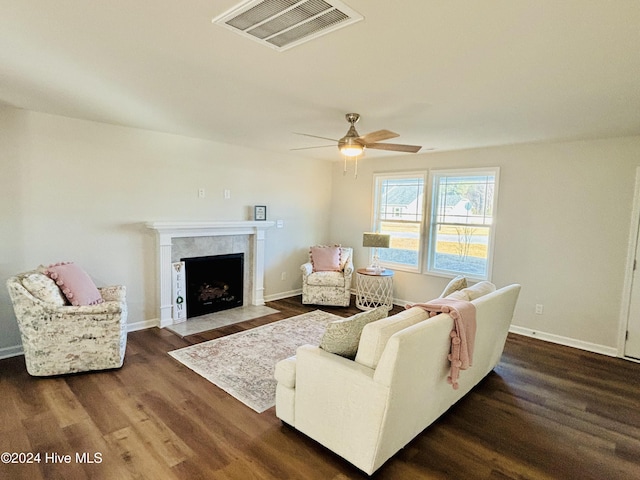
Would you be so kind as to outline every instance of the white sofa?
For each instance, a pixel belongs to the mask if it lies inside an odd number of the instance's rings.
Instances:
[[[490,372],[500,360],[521,285],[514,284],[497,290],[491,284],[493,292],[477,297],[481,289],[471,287],[455,293],[454,298],[467,299],[475,305],[477,327],[472,367],[459,373],[459,390],[447,382],[450,366],[447,356],[450,350],[450,335],[455,321],[446,313],[428,319],[428,313],[417,306],[392,316],[367,324],[363,329],[355,359],[351,360],[310,345],[299,347],[296,356],[277,363],[275,375],[278,382],[276,393],[276,414],[281,420],[317,441],[368,474],[372,473],[453,405]]]

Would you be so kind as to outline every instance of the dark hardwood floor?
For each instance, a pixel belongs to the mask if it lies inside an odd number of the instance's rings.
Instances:
[[[124,366],[119,370],[37,379],[26,374],[23,356],[0,360],[0,451],[40,455],[40,463],[22,464],[0,463],[0,479],[190,479],[359,479],[368,477],[351,465],[275,418],[274,409],[258,414],[174,360],[166,352],[316,309],[300,304],[300,296],[267,304],[281,313],[181,339],[168,330],[152,329],[130,333]],[[383,479],[640,479],[640,364],[590,353],[510,334],[501,363],[485,380],[383,466],[373,477]],[[353,307],[325,309],[345,317],[358,311]],[[16,460],[30,460],[25,454]]]

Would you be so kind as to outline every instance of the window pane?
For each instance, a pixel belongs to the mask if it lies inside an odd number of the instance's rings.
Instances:
[[[421,221],[422,217],[422,212],[423,178],[398,178],[396,179],[387,179],[383,180],[380,193],[379,218],[383,220],[394,220]]]
[[[492,235],[493,215],[495,196],[496,171],[474,174],[470,172],[435,174],[433,185],[433,206],[431,226],[429,261],[429,269],[434,271],[465,274],[479,278],[488,278],[490,262],[490,240]]]
[[[424,188],[425,178],[423,173],[406,175],[377,176],[376,183],[376,215],[374,231],[391,235],[390,248],[377,250],[381,262],[396,268],[404,266],[411,270],[419,269],[422,240],[421,234],[423,218]]]
[[[458,226],[438,225],[435,237],[435,247],[433,269],[456,272],[483,277],[487,276],[489,228],[474,225],[464,226]]]
[[[437,207],[438,223],[485,224],[490,224],[492,216],[495,176],[485,176],[459,177],[443,176],[437,179]]]
[[[420,240],[420,223],[382,221],[380,225],[380,233],[391,235],[390,244],[390,248],[386,249],[379,249],[379,257],[382,262],[388,262],[416,266],[418,265]]]

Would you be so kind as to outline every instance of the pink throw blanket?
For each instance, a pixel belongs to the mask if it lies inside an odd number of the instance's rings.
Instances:
[[[476,311],[475,306],[471,303],[466,301],[442,298],[439,298],[426,303],[407,305],[407,309],[416,306],[422,308],[428,312],[431,318],[440,313],[447,313],[454,319],[454,328],[450,334],[451,340],[451,348],[447,359],[451,362],[450,370],[450,374],[447,379],[454,389],[459,389],[458,380],[460,371],[469,368],[472,364],[473,352],[476,329]]]

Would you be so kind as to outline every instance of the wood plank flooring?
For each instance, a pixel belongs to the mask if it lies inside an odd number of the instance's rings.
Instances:
[[[274,409],[258,414],[171,358],[168,351],[286,318],[318,308],[302,305],[298,297],[267,303],[280,313],[184,338],[157,328],[130,333],[124,367],[118,370],[38,379],[26,374],[23,356],[0,360],[0,452],[40,453],[40,463],[20,464],[0,463],[0,479],[156,479],[332,479],[336,480],[368,478],[365,474],[276,418]],[[501,363],[486,379],[382,467],[373,477],[383,479],[640,479],[640,364],[590,353],[510,334]],[[323,309],[344,317],[357,312],[356,307]],[[64,463],[65,455],[71,455],[69,463]]]

